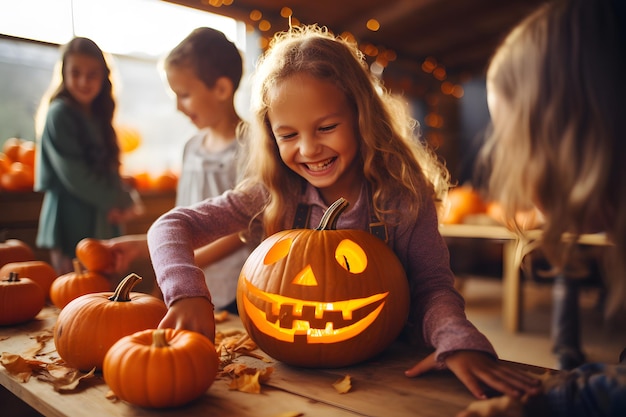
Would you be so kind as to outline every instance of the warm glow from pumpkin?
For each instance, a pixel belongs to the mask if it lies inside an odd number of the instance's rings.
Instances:
[[[361,247],[353,241],[345,239],[340,242],[336,250],[335,258],[340,265],[346,270],[352,273],[362,273],[367,267],[367,256]]]
[[[306,267],[298,274],[297,274],[292,283],[297,285],[312,286],[317,286],[318,284],[314,274],[310,265]]]
[[[270,265],[282,259],[287,256],[291,247],[292,241],[291,239],[285,239],[276,243],[267,253],[264,259],[264,265]]]
[[[246,286],[246,295],[242,300],[249,318],[257,328],[267,335],[281,341],[293,343],[296,336],[305,336],[308,344],[327,343],[335,343],[347,340],[358,335],[369,327],[376,319],[384,307],[388,293],[377,294],[363,298],[332,302],[314,302],[301,300],[262,291],[256,288],[246,280],[242,280]],[[324,328],[314,328],[309,321],[297,319],[302,316],[304,308],[315,308],[315,319],[322,319],[327,312],[341,312],[343,320],[351,320],[353,311],[372,305],[376,302],[380,302],[379,306],[362,319],[358,321],[336,329],[331,321],[326,322]],[[248,293],[255,297],[270,304],[272,315],[277,316],[287,308],[291,308],[294,319],[290,328],[282,327],[280,319],[272,323],[266,313],[249,300]]]

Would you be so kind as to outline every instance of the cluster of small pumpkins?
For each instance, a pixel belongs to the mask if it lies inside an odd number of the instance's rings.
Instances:
[[[8,239],[0,244],[0,325],[14,325],[33,319],[49,301],[61,310],[53,331],[56,350],[66,365],[84,371],[99,370],[112,391],[121,399],[136,405],[155,408],[180,406],[198,397],[210,387],[217,375],[219,360],[213,343],[203,335],[191,331],[156,328],[168,310],[162,300],[152,295],[131,291],[141,279],[137,274],[127,275],[112,292],[111,285],[104,272],[112,265],[113,259],[109,250],[97,239],[83,239],[77,246],[73,272],[58,276],[50,264],[35,259],[33,250],[22,240]]]
[[[382,352],[398,337],[406,322],[410,305],[408,280],[402,264],[382,238],[366,231],[336,229],[337,219],[348,203],[340,198],[328,208],[316,229],[296,229],[279,232],[265,239],[250,255],[242,269],[237,290],[237,302],[242,323],[252,340],[267,354],[288,364],[305,367],[343,367],[367,360]],[[130,273],[113,292],[104,290],[105,282],[96,275],[111,264],[110,253],[99,241],[88,239],[80,242],[76,249],[77,258],[87,269],[87,273],[78,265],[70,277],[61,276],[44,285],[49,285],[51,299],[62,307],[53,333],[58,354],[68,365],[82,370],[101,369],[106,383],[118,397],[130,403],[148,407],[169,407],[183,404],[201,395],[212,384],[218,369],[217,353],[209,339],[197,333],[171,329],[155,330],[167,310],[162,301],[150,295],[130,292],[139,277]],[[74,286],[83,281],[91,283],[90,293],[78,296],[60,296],[60,286]],[[9,279],[3,285],[15,285],[15,279]],[[2,286],[2,298],[6,289]]]
[[[16,192],[33,191],[34,181],[35,149],[35,143],[32,141],[13,137],[6,140],[3,145],[0,154],[0,191]]]
[[[484,224],[485,219],[489,222],[497,224],[509,224],[510,222],[506,217],[501,205],[496,201],[485,201],[479,191],[475,189],[469,184],[467,184],[451,189],[448,193],[441,218],[441,224],[456,224],[471,223],[478,220],[476,216],[480,217],[481,224]],[[517,212],[514,220],[521,229],[531,229],[540,226],[542,219],[540,213],[536,210],[530,210]]]
[[[137,172],[127,176],[132,186],[139,191],[155,191],[159,192],[170,191],[175,191],[177,187],[179,177],[177,173],[170,169],[166,169],[157,173],[153,173],[146,171]]]

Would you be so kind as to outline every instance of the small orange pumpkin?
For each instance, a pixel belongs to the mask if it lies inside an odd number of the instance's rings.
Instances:
[[[13,162],[10,166],[8,171],[4,173],[0,176],[0,186],[5,190],[15,192],[33,191],[34,182],[34,168],[21,162]]]
[[[62,309],[70,302],[80,296],[91,293],[96,293],[111,290],[111,284],[107,278],[99,273],[94,271],[85,271],[79,261],[75,259],[73,262],[74,267],[74,271],[60,276],[53,281],[50,287],[50,299],[55,306]]]
[[[110,250],[99,240],[92,238],[85,238],[78,242],[75,250],[76,252],[76,256],[81,263],[90,271],[94,271],[98,272],[107,271],[114,264],[114,259]]]
[[[36,261],[9,262],[0,268],[0,278],[8,277],[11,272],[15,272],[20,276],[27,277],[37,283],[43,289],[46,298],[49,298],[50,288],[53,282],[58,276],[58,275],[52,266],[48,262],[35,260]]]
[[[54,341],[59,355],[69,366],[82,370],[87,371],[93,368],[102,369],[103,361],[106,353],[111,346],[121,338],[142,330],[156,328],[167,312],[167,308],[162,300],[146,293],[131,292],[132,288],[142,279],[134,273],[123,279],[114,292],[102,292],[83,295],[71,301],[61,310],[54,329]]]
[[[41,287],[32,280],[25,278],[19,278],[17,273],[11,272],[7,278],[0,281],[0,325],[11,325],[21,323],[33,319],[41,310],[45,304],[45,295]]]
[[[336,367],[352,365],[370,358],[383,351],[398,336],[406,321],[409,309],[409,287],[404,269],[394,252],[380,239],[363,230],[335,230],[336,217],[347,205],[347,201],[340,199],[329,207],[317,229],[298,229],[281,231],[265,239],[251,254],[244,264],[238,283],[237,300],[240,317],[251,338],[267,354],[288,364],[309,367]]]
[[[216,379],[219,361],[215,347],[211,341],[200,333],[179,329],[149,329],[121,338],[107,351],[103,365],[103,377],[108,386],[120,399],[139,406],[153,408],[174,407],[183,405],[203,395]]]
[[[0,267],[8,263],[13,262],[28,261],[36,259],[32,248],[26,243],[17,239],[7,239],[0,241]]]
[[[463,186],[451,189],[448,193],[445,203],[446,207],[446,211],[442,217],[441,222],[444,224],[462,224],[466,216],[474,214],[484,213],[486,209],[486,206],[478,191],[468,185],[463,185]]]

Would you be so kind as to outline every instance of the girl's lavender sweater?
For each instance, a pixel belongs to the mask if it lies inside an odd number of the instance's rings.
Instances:
[[[429,200],[421,207],[417,221],[408,226],[387,226],[388,244],[394,251],[404,267],[409,280],[411,295],[411,309],[406,329],[411,338],[436,349],[438,362],[447,354],[460,350],[474,350],[486,352],[496,357],[495,351],[489,341],[466,319],[463,298],[453,287],[454,278],[449,263],[449,253],[446,245],[438,230],[438,221],[434,203]],[[168,306],[181,298],[203,296],[211,299],[202,270],[194,265],[193,249],[207,244],[220,237],[249,229],[251,218],[261,210],[267,200],[267,191],[260,186],[248,192],[232,191],[189,207],[178,207],[161,216],[149,229],[148,242],[152,261],[158,283]],[[337,228],[369,230],[370,214],[370,200],[367,187],[363,186],[358,201],[338,218]],[[305,203],[311,206],[309,228],[317,226],[327,206],[321,198],[317,189],[309,185],[297,202]],[[284,229],[292,228],[296,204],[284,213]],[[397,202],[399,207],[403,207],[402,202]]]

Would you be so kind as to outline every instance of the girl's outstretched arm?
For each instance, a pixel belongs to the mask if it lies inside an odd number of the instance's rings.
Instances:
[[[523,372],[517,370],[483,352],[467,350],[460,350],[447,356],[444,361],[448,369],[452,371],[477,399],[487,399],[485,387],[516,398],[520,397],[526,393],[533,395],[541,391],[541,381]],[[441,368],[435,358],[435,353],[433,353],[405,372],[406,376],[413,377]]]

